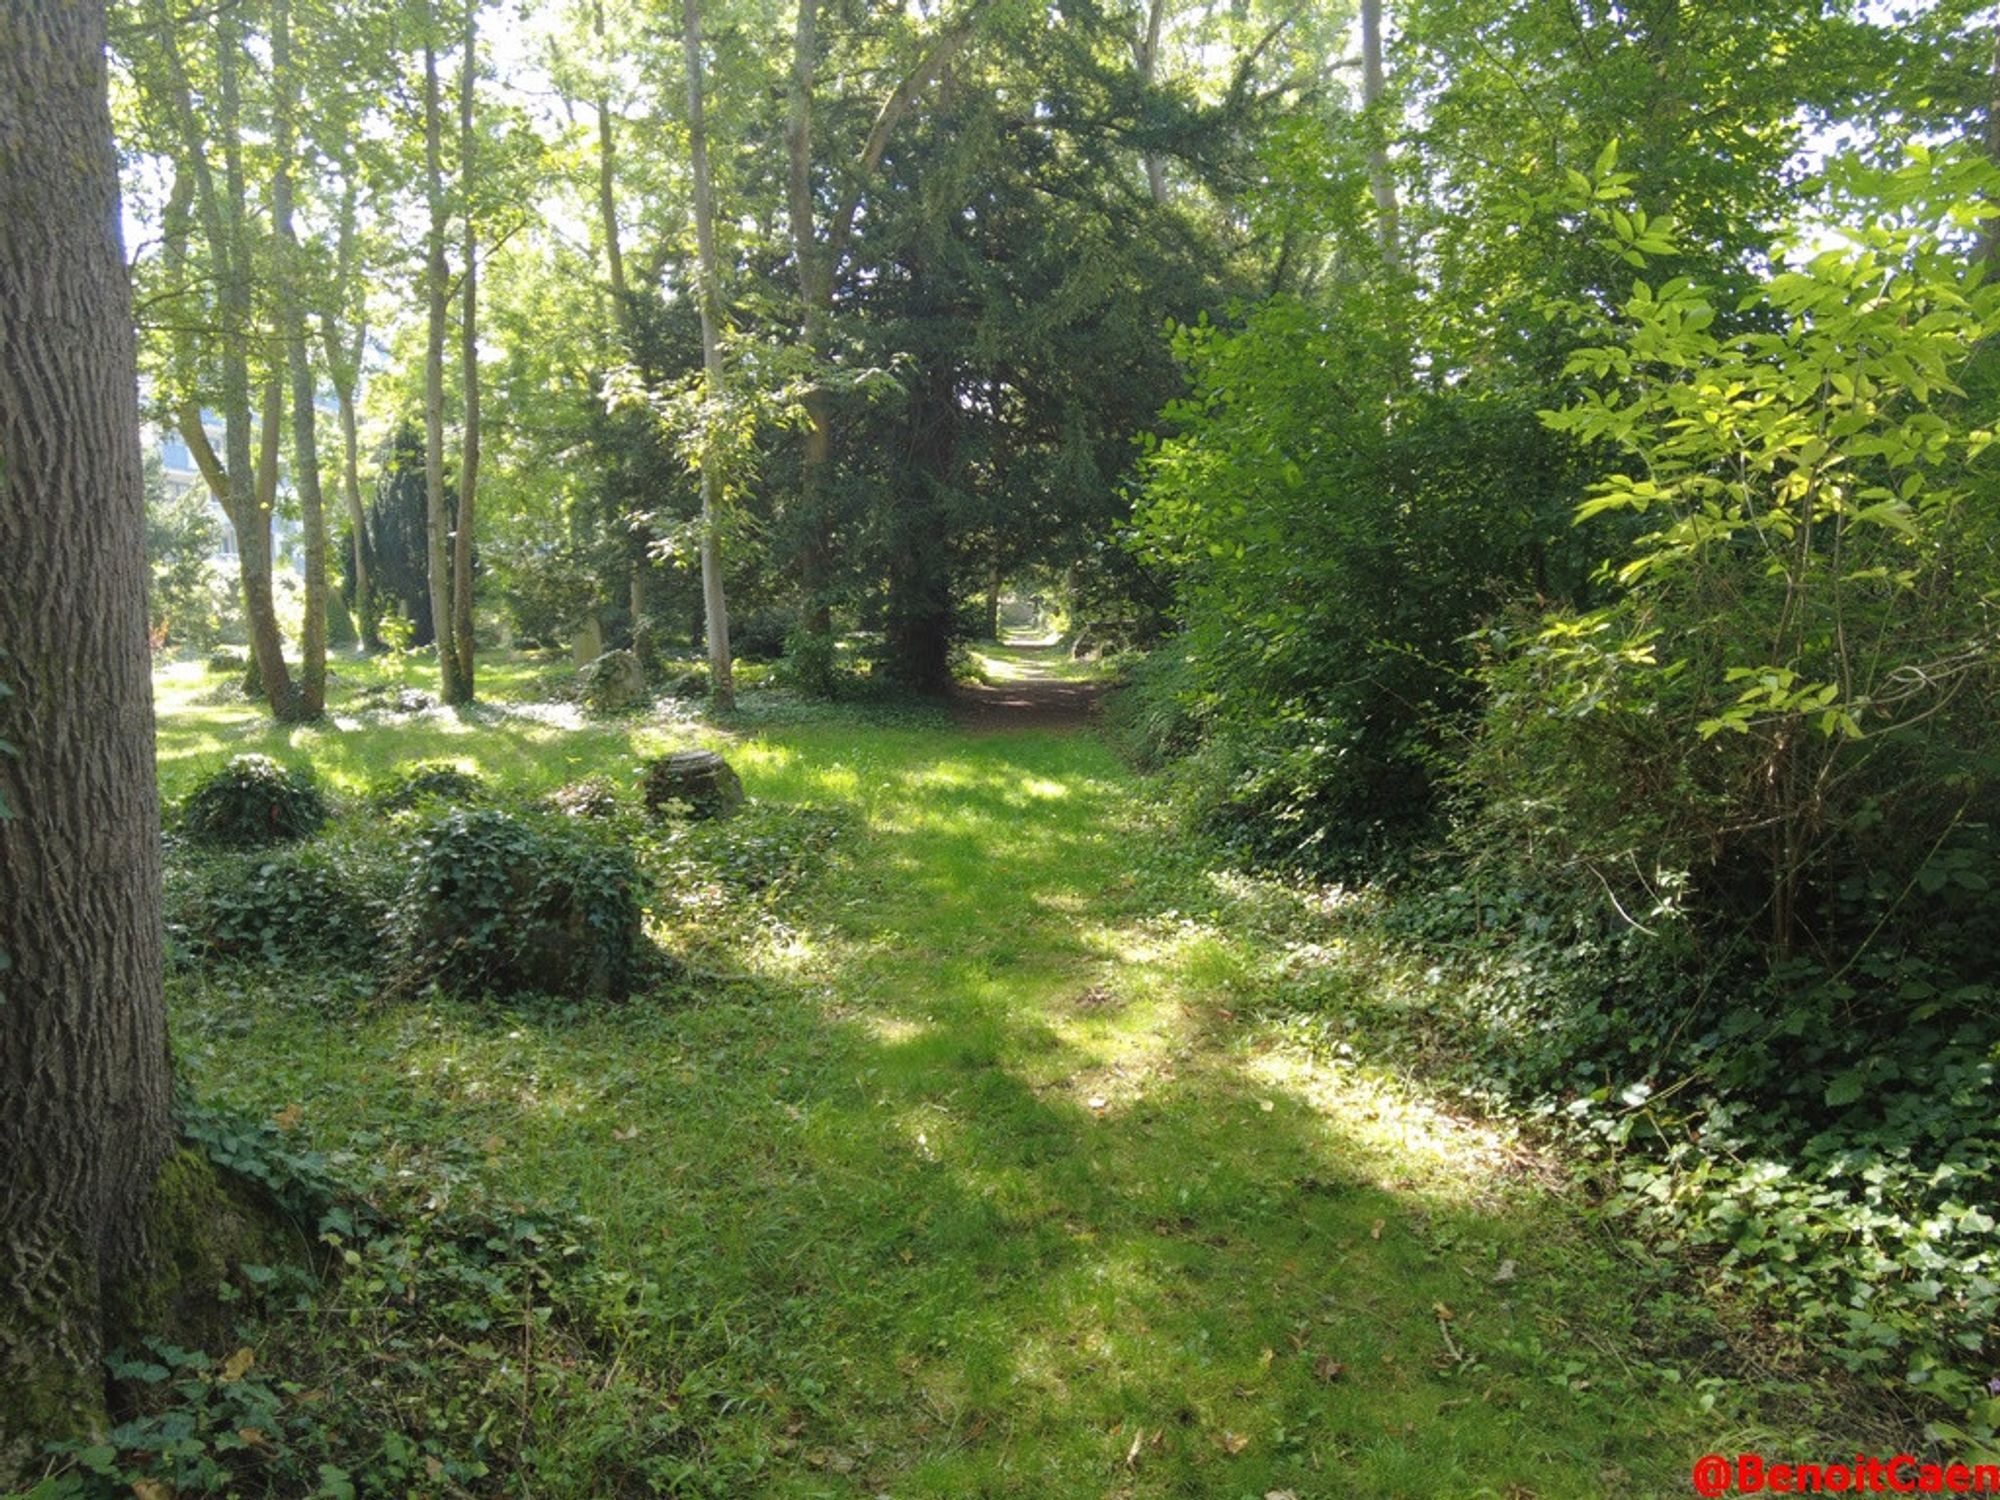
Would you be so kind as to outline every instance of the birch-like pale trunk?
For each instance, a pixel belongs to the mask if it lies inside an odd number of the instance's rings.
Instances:
[[[433,31],[425,43],[424,117],[426,202],[429,215],[426,262],[427,337],[425,367],[425,459],[428,581],[433,633],[444,701],[461,702],[457,654],[452,645],[452,598],[450,578],[450,517],[444,477],[444,359],[448,310],[447,264],[445,251],[446,207],[441,161],[442,113],[436,46],[436,15],[434,7],[428,19]]]
[[[326,526],[318,462],[315,385],[306,336],[306,321],[300,284],[300,255],[294,227],[292,165],[297,135],[296,120],[300,91],[291,31],[291,0],[275,0],[272,13],[272,69],[277,92],[271,208],[277,260],[276,290],[279,321],[290,376],[293,438],[293,481],[299,497],[305,556],[304,601],[298,710],[300,718],[319,718],[325,708],[328,591]]]
[[[461,366],[463,417],[460,476],[453,547],[450,647],[457,660],[458,696],[446,699],[453,703],[471,702],[475,695],[475,662],[473,592],[473,549],[480,454],[480,388],[478,362],[478,258],[475,203],[477,39],[478,0],[467,0],[463,39],[463,67],[460,98],[460,133],[459,194],[463,211],[464,256],[461,314]]]
[[[689,146],[698,246],[698,302],[703,344],[705,406],[712,410],[723,392],[724,373],[719,343],[720,324],[719,273],[705,119],[699,0],[683,0],[683,36],[687,79]],[[702,528],[700,550],[705,629],[710,664],[712,703],[724,713],[734,708],[733,676],[721,553],[719,475],[713,438],[703,435],[701,459]]]

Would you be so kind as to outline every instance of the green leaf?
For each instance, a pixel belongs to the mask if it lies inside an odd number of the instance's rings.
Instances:
[[[1838,1108],[1853,1104],[1861,1098],[1865,1091],[1865,1079],[1860,1070],[1850,1069],[1839,1074],[1830,1082],[1825,1091],[1825,1102],[1828,1106]]]

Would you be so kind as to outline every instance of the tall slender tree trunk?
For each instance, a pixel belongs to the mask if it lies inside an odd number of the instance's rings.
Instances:
[[[240,539],[260,525],[252,452],[249,348],[252,318],[246,190],[242,162],[240,87],[238,83],[239,18],[227,10],[216,17],[215,36],[218,86],[215,113],[224,159],[224,181],[219,188],[209,161],[209,142],[197,117],[175,30],[170,20],[159,28],[159,44],[171,81],[174,109],[216,280],[221,401],[227,462],[214,454],[201,419],[201,402],[190,395],[178,413],[178,426],[212,491]],[[266,568],[261,572],[239,568],[255,680],[279,720],[291,718],[296,708]],[[167,254],[175,260],[185,253],[170,212]],[[268,532],[268,510],[260,518]]]
[[[1150,91],[1156,82],[1161,39],[1168,0],[1149,0],[1146,33],[1137,51],[1141,83]],[[1163,158],[1157,151],[1147,151],[1144,156],[1144,166],[1152,201],[1159,206],[1164,206],[1169,198]]]
[[[459,698],[447,701],[471,702],[475,695],[475,666],[473,588],[473,549],[480,454],[480,391],[478,361],[478,302],[476,218],[475,205],[477,38],[478,0],[467,0],[463,39],[463,67],[460,103],[461,151],[459,169],[459,191],[464,219],[464,259],[461,318],[461,370],[463,390],[463,424],[460,478],[453,549],[451,643],[457,657]]]
[[[318,718],[325,708],[327,630],[327,536],[318,462],[315,383],[308,349],[300,273],[300,257],[293,224],[292,162],[296,140],[296,115],[300,90],[292,45],[290,0],[276,0],[272,13],[272,68],[277,90],[272,208],[277,255],[277,301],[291,383],[294,482],[300,501],[305,567],[299,716]]]
[[[363,649],[370,652],[381,650],[379,623],[373,592],[373,560],[366,513],[359,480],[356,391],[365,339],[365,320],[357,318],[351,346],[343,346],[335,315],[329,310],[322,315],[322,338],[339,414],[342,442],[342,495],[351,533],[354,600]],[[336,253],[336,293],[344,298],[357,275],[356,188],[351,176],[344,187]]]
[[[276,718],[289,721],[297,715],[297,697],[285,659],[272,589],[271,508],[252,457],[249,351],[253,318],[247,190],[242,157],[239,17],[226,10],[217,16],[218,70],[225,177],[220,229],[228,250],[220,294],[223,328],[222,376],[227,486],[224,507],[238,536],[240,573],[253,660],[260,685]],[[275,441],[273,402],[266,399],[266,441]]]
[[[601,86],[595,101],[598,127],[598,202],[612,307],[612,332],[629,357],[633,351],[629,285],[626,276],[616,197],[616,131],[607,79]],[[649,612],[649,575],[652,535],[644,521],[636,516],[630,522],[628,609],[634,629]],[[599,62],[608,66],[604,45],[606,34],[603,0],[593,0],[593,33],[599,44]]]
[[[629,336],[629,290],[626,278],[616,201],[615,132],[608,82],[599,92],[596,101],[599,143],[598,180],[599,206],[606,253],[608,281],[613,295],[613,320],[619,335]],[[606,33],[602,0],[595,0],[593,11],[593,30],[602,54]]]
[[[823,262],[817,242],[812,180],[812,95],[817,56],[816,0],[798,0],[787,134],[788,166],[788,218],[801,295],[803,343],[815,360],[824,352],[826,315],[831,305],[831,268]],[[806,422],[801,454],[800,501],[808,534],[801,560],[801,581],[805,598],[805,626],[813,634],[830,635],[831,519],[825,514],[824,481],[832,451],[831,417],[826,395],[816,382],[809,382],[802,401]]]
[[[145,601],[146,571],[132,311],[120,235],[118,167],[107,106],[105,6],[76,0],[10,0],[0,31],[0,487],[0,821],[0,1287],[0,1489],[26,1488],[39,1468],[39,1443],[101,1428],[106,1410],[102,1366],[118,1284],[146,1264],[147,1203],[174,1142],[164,1000],[158,818]]]
[[[1377,238],[1385,267],[1393,274],[1401,270],[1399,207],[1388,154],[1386,130],[1381,114],[1386,91],[1382,36],[1382,0],[1361,0],[1360,16],[1362,36],[1363,86],[1363,107],[1369,118],[1367,129],[1368,146],[1366,156],[1371,192],[1377,210]]]
[[[683,33],[688,97],[689,149],[698,243],[698,301],[703,342],[705,403],[711,410],[722,394],[724,374],[719,345],[720,306],[712,192],[706,137],[699,0],[683,0]],[[734,707],[733,676],[721,553],[719,477],[713,438],[704,434],[701,461],[702,528],[700,552],[705,622],[713,704],[725,713]]]
[[[436,48],[437,16],[434,3],[427,19],[431,31],[425,42],[424,123],[426,170],[426,198],[429,216],[425,283],[428,315],[425,373],[425,459],[428,575],[433,631],[443,697],[449,704],[461,701],[457,653],[453,646],[450,536],[452,523],[444,476],[444,356],[448,315],[447,266],[445,252],[446,208],[441,165],[442,112]]]

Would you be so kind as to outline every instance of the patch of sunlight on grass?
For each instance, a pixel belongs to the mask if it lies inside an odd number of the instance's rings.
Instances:
[[[865,1018],[863,1024],[866,1030],[881,1042],[892,1045],[904,1044],[934,1034],[936,1028],[930,1023],[889,1014],[874,1014]]]
[[[1518,1184],[1530,1155],[1499,1126],[1449,1114],[1365,1068],[1344,1062],[1329,1064],[1292,1049],[1274,1049],[1249,1058],[1243,1067],[1246,1076],[1265,1088],[1284,1093],[1337,1125],[1345,1141],[1364,1150],[1378,1169],[1387,1169],[1389,1184],[1402,1189],[1417,1188],[1460,1201],[1491,1202],[1496,1187],[1513,1179]]]

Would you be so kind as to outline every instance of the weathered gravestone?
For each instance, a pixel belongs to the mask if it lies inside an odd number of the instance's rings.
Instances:
[[[656,815],[677,805],[684,806],[690,816],[701,818],[727,815],[744,801],[744,791],[736,773],[719,754],[704,749],[677,752],[649,763],[644,777],[644,795],[647,806]]]

